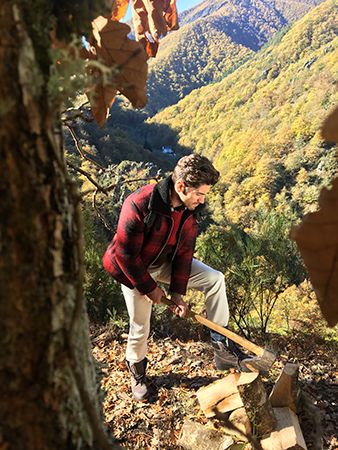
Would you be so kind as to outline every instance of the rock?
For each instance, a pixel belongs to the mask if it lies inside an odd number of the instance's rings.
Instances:
[[[177,443],[187,450],[227,450],[234,442],[232,438],[223,432],[215,429],[211,429],[204,425],[187,419],[184,423]]]

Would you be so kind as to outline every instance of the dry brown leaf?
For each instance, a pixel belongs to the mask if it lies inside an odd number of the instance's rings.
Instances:
[[[176,4],[176,0],[131,0],[133,21],[136,39],[142,43],[148,55],[154,57],[157,52],[159,38],[166,35],[168,31],[179,29]]]
[[[113,0],[112,11],[112,19],[116,21],[118,21],[122,19],[125,15],[129,5],[129,0]]]
[[[338,321],[338,177],[333,180],[331,189],[322,189],[319,199],[319,211],[305,215],[301,224],[291,230],[291,238],[295,240],[299,249],[310,276],[310,279],[316,293],[321,311],[329,326],[334,326]],[[338,141],[338,108],[329,115],[324,124],[322,132],[324,138],[331,142]]]
[[[338,144],[338,107],[336,107],[327,118],[324,123],[322,129],[322,135],[325,140],[331,142],[337,142]]]
[[[165,20],[167,24],[168,30],[172,31],[173,30],[177,30],[179,27],[178,19],[178,15],[176,3],[176,0],[169,0],[168,2],[167,0],[167,5],[164,11]]]
[[[131,28],[128,25],[114,21],[110,18],[101,16],[93,21],[93,40],[91,50],[85,53],[86,58],[100,62],[102,67],[89,64],[89,69],[94,81],[94,86],[89,95],[93,115],[95,119],[100,126],[104,125],[108,116],[109,110],[114,100],[116,93],[119,92],[126,96],[131,102],[133,106],[137,108],[145,106],[147,100],[146,93],[147,65],[147,56],[141,44],[127,38]],[[111,68],[110,72],[106,71],[105,67]]]

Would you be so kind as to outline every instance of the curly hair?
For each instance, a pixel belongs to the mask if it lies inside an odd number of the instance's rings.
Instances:
[[[172,175],[172,179],[174,183],[179,179],[180,179],[184,182],[185,186],[190,187],[196,188],[204,184],[211,186],[217,183],[220,175],[218,171],[214,168],[210,160],[203,156],[196,154],[192,154],[183,157],[177,162]]]

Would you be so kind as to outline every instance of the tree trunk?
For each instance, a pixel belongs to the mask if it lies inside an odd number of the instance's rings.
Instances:
[[[16,4],[11,0],[2,0],[0,8],[0,116],[1,120],[0,133],[0,293],[0,448],[8,450],[103,449],[113,448],[106,441],[98,418],[99,410],[96,393],[95,372],[90,350],[87,319],[82,292],[83,271],[82,250],[82,233],[79,219],[77,190],[67,177],[58,125],[58,115],[47,103],[47,88],[49,61],[49,49],[47,7],[41,2],[32,6],[36,20],[34,27],[25,22],[26,16],[20,11],[21,3]],[[48,30],[44,32],[46,42],[36,40],[40,28]]]

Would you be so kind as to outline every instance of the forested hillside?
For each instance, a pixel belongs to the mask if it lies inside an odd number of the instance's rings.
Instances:
[[[309,11],[313,7],[322,2],[322,0],[271,0],[266,3],[274,8],[288,21],[293,21],[298,19]],[[218,2],[203,1],[196,6],[180,14],[180,22],[181,26],[185,24],[190,23],[197,19],[216,12],[221,8],[227,8],[229,11],[229,3],[227,0],[223,0]]]
[[[226,209],[226,215],[230,220],[248,225],[261,206],[289,211],[294,217],[315,208],[319,187],[328,183],[336,169],[336,148],[322,142],[320,128],[323,119],[337,102],[338,95],[335,84],[338,69],[337,54],[338,38],[336,34],[337,12],[336,2],[329,0],[316,8],[298,22],[285,34],[219,83],[196,90],[180,102],[156,115],[150,122],[168,126],[178,134],[178,145],[187,146],[212,158],[221,172],[225,187],[223,202]]]
[[[290,0],[286,2],[258,0],[215,0],[205,1],[190,10],[180,19],[181,29],[169,35],[161,41],[159,52],[156,58],[150,62],[150,72],[148,82],[148,104],[145,109],[151,114],[171,104],[175,103],[194,89],[219,80],[253,52],[258,50],[275,33],[291,21],[295,20],[303,15],[312,7],[321,1],[315,0],[302,2]]]
[[[105,127],[101,129],[94,123],[76,122],[76,133],[87,151],[103,164],[117,163],[126,158],[135,161],[152,161],[166,169],[171,168],[175,158],[162,157],[162,148],[175,143],[177,158],[193,149],[188,144],[186,149],[176,145],[176,134],[166,126],[161,126],[154,121],[146,122],[149,114],[170,104],[175,103],[194,89],[221,79],[254,56],[256,50],[260,48],[270,36],[290,21],[301,15],[320,0],[311,0],[300,2],[293,0],[273,3],[263,1],[243,0],[239,2],[232,2],[228,0],[218,0],[211,2],[203,2],[183,15],[180,20],[182,24],[181,29],[169,35],[161,41],[160,49],[156,58],[150,60],[150,71],[148,85],[148,95],[149,103],[146,109],[135,111],[127,101],[117,98],[111,109],[111,115]],[[66,129],[66,143],[68,149],[74,148],[73,140]],[[79,98],[76,105],[83,103],[83,99]]]

